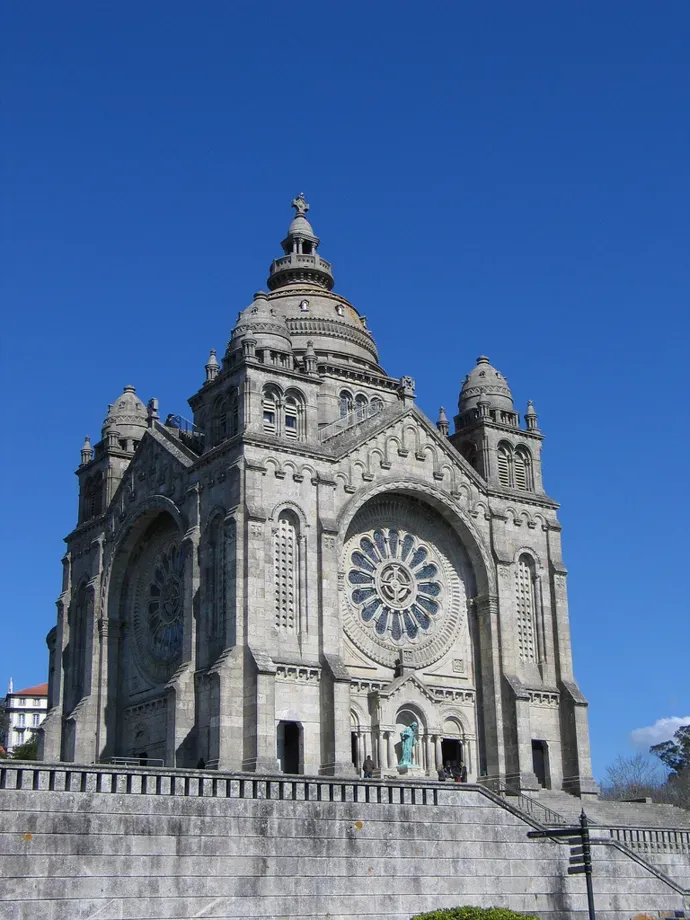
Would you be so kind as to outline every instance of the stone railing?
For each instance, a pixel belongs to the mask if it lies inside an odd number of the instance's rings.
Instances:
[[[442,784],[421,781],[405,782],[277,775],[267,776],[254,773],[227,773],[212,771],[110,765],[106,764],[79,765],[63,763],[55,764],[20,762],[0,762],[0,790],[43,790],[61,792],[93,792],[142,795],[179,796],[331,802],[356,802],[386,804],[436,805]]]
[[[610,837],[634,851],[641,851],[647,853],[681,853],[690,855],[690,830],[668,828],[626,827],[607,827]]]

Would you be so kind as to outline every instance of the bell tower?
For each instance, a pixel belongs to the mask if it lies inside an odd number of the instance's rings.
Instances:
[[[477,358],[476,366],[464,379],[459,398],[458,413],[455,417],[455,431],[450,440],[465,458],[492,487],[540,494],[544,492],[541,473],[541,444],[543,437],[537,426],[537,416],[531,401],[525,414],[526,428],[520,428],[520,418],[514,407],[512,394],[505,377],[491,365],[488,357],[483,355]]]

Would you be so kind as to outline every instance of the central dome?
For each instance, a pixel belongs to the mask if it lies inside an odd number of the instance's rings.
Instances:
[[[268,280],[270,307],[287,325],[296,358],[303,355],[310,340],[320,362],[353,365],[370,372],[381,373],[377,350],[365,318],[345,299],[332,291],[334,282],[331,265],[317,253],[320,242],[306,216],[309,206],[301,193],[291,204],[297,212],[282,243],[285,255],[272,263]]]

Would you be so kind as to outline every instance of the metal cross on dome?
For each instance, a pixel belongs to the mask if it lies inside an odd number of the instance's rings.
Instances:
[[[291,207],[295,208],[298,216],[304,216],[310,207],[306,201],[302,192],[300,192],[298,196],[291,202]]]

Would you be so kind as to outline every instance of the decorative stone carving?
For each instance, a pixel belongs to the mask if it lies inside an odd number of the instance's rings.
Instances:
[[[345,631],[359,649],[379,663],[393,667],[404,649],[411,654],[411,667],[423,667],[438,659],[449,647],[466,606],[464,585],[460,573],[466,569],[457,537],[451,533],[445,522],[420,505],[403,497],[376,498],[357,513],[350,528],[345,546],[344,566],[346,575],[342,596]]]
[[[175,536],[168,531],[163,531],[150,537],[142,547],[136,563],[133,580],[131,613],[137,658],[142,671],[155,682],[163,682],[169,679],[181,661],[184,618],[183,601],[184,551],[179,546]]]

